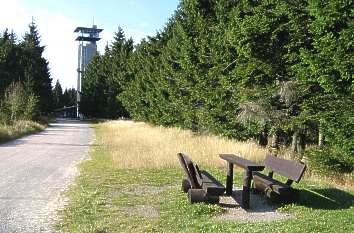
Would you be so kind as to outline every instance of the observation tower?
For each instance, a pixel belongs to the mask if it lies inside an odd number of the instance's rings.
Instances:
[[[102,29],[98,29],[96,25],[94,25],[90,28],[84,27],[77,27],[74,31],[77,35],[76,41],[80,42],[79,43],[78,50],[78,63],[77,74],[78,72],[77,79],[77,102],[76,106],[77,110],[77,117],[81,117],[79,110],[79,106],[81,98],[82,88],[82,83],[83,75],[87,66],[97,51],[97,46],[96,42],[100,40],[99,34],[104,30]]]

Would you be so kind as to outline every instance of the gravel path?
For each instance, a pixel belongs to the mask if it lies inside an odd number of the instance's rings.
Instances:
[[[264,196],[260,194],[255,194],[251,193],[250,199],[250,209],[246,210],[240,207],[242,191],[241,189],[233,190],[233,196],[222,196],[220,200],[220,204],[224,207],[225,213],[217,217],[217,219],[222,220],[226,220],[233,221],[233,220],[249,222],[267,222],[286,219],[293,217],[289,214],[284,212],[278,212],[275,206],[271,204],[271,202]]]
[[[64,201],[60,194],[65,190],[76,175],[76,165],[82,160],[87,158],[89,145],[93,137],[93,130],[89,128],[88,124],[73,120],[58,120],[58,122],[50,125],[46,130],[40,133],[22,138],[5,144],[0,145],[0,233],[13,233],[22,232],[29,233],[52,232],[51,225],[56,215],[56,210],[63,206]]]

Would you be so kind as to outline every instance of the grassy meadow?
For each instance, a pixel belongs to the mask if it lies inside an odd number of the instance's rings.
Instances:
[[[259,161],[263,160],[267,151],[263,148],[258,146],[252,142],[247,143],[224,139],[216,136],[200,136],[196,135],[190,131],[174,128],[167,128],[151,126],[142,122],[124,121],[112,121],[99,126],[99,133],[97,137],[97,144],[102,146],[104,150],[110,153],[116,167],[121,168],[137,169],[142,168],[171,168],[179,165],[176,155],[179,152],[183,152],[189,155],[201,165],[221,167],[225,167],[225,161],[221,160],[218,155],[220,153],[238,153],[252,160]]]
[[[289,214],[290,218],[274,221],[255,221],[225,220],[219,217],[224,214],[225,209],[218,205],[200,204],[189,204],[186,195],[180,191],[180,184],[184,175],[176,157],[176,152],[185,152],[204,169],[208,170],[221,181],[225,183],[226,169],[226,163],[218,157],[218,153],[238,153],[251,160],[260,161],[265,157],[267,150],[251,142],[239,142],[214,136],[202,135],[196,135],[189,131],[173,128],[154,127],[144,123],[129,121],[112,121],[93,125],[96,131],[96,138],[90,152],[91,158],[80,165],[80,173],[75,182],[67,192],[68,202],[65,208],[60,211],[60,219],[57,224],[56,229],[61,232],[94,232],[98,233],[113,232],[268,232],[354,232],[354,189],[350,182],[345,182],[346,179],[326,179],[320,178],[311,172],[307,172],[305,176],[299,184],[293,186],[302,190],[299,203],[286,205],[275,205],[278,212]],[[234,185],[240,187],[242,180],[243,170],[235,168]]]

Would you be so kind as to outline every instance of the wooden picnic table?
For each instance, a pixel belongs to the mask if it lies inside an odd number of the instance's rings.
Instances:
[[[233,166],[234,164],[244,169],[245,169],[245,174],[243,180],[243,185],[241,202],[241,206],[245,209],[249,209],[250,193],[250,189],[252,176],[252,172],[255,171],[261,171],[263,170],[265,166],[251,161],[243,158],[239,156],[232,154],[219,154],[220,157],[228,162],[227,169],[226,191],[226,195],[232,195],[233,181]]]

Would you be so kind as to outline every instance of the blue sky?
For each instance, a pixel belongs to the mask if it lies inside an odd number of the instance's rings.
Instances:
[[[168,20],[177,8],[179,0],[85,0],[19,0],[0,0],[2,8],[0,16],[0,30],[3,31],[6,27],[14,30],[18,37],[22,37],[33,16],[42,37],[42,44],[46,46],[44,55],[49,61],[54,86],[55,79],[59,79],[64,87],[75,87],[76,79],[77,55],[77,45],[73,31],[76,26],[92,26],[93,18],[98,27],[105,29],[102,33],[102,40],[98,42],[99,50],[102,51],[107,42],[110,43],[117,28],[121,26],[125,32],[127,37],[132,37],[136,43],[148,35],[155,35],[156,31],[163,29]]]

